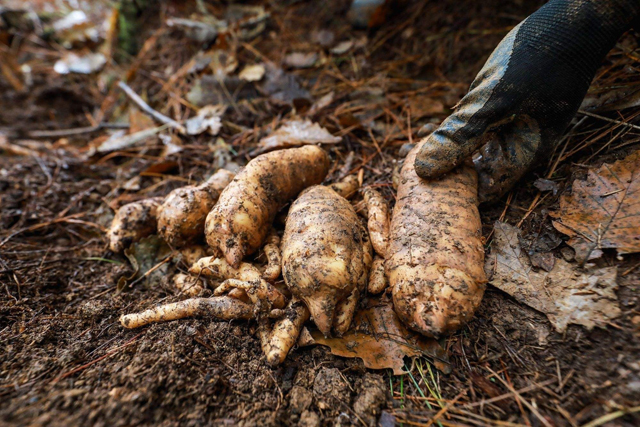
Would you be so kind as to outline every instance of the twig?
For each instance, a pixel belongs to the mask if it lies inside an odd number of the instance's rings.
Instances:
[[[608,414],[602,416],[584,425],[583,427],[597,427],[614,420],[622,416],[633,413],[640,412],[640,405],[632,408],[624,409]]]
[[[602,116],[588,112],[583,110],[579,110],[578,113],[591,117],[599,119],[607,122],[616,124],[638,130],[640,130],[640,126],[612,119]]]
[[[146,330],[145,330],[128,341],[124,344],[108,352],[104,355],[86,364],[80,366],[66,373],[62,374],[53,380],[53,384],[67,377],[83,370],[113,355],[117,352],[135,343],[140,337],[146,333]]]
[[[186,133],[185,128],[181,124],[174,120],[168,117],[153,109],[124,82],[120,81],[118,85],[125,93],[142,111],[161,123],[166,124],[172,127],[181,133]]]
[[[130,124],[124,123],[106,123],[102,122],[95,126],[82,127],[69,129],[49,130],[41,130],[31,131],[26,133],[27,137],[32,138],[55,138],[78,135],[88,133],[90,133],[104,129],[128,129]]]
[[[495,372],[490,368],[486,367],[494,376],[500,380],[503,385],[513,393],[517,400],[523,403],[540,421],[545,427],[552,427],[550,423],[541,415],[537,409],[526,400],[507,382]]]

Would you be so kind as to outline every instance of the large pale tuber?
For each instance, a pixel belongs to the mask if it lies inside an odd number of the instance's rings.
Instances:
[[[221,193],[234,177],[234,173],[224,169],[220,169],[205,182],[197,186],[185,186],[172,191],[166,198],[158,210],[158,232],[165,241],[175,247],[181,247],[203,236],[206,217],[217,201]]]
[[[319,184],[325,178],[329,168],[329,158],[325,151],[315,146],[280,150],[261,155],[250,161],[221,194],[219,201],[207,217],[205,231],[207,242],[212,248],[221,250],[229,264],[237,267],[245,256],[254,252],[261,246],[279,209],[304,189],[312,185]]]
[[[156,232],[157,226],[157,211],[164,198],[159,197],[141,200],[124,205],[117,210],[107,235],[109,240],[109,246],[112,251],[117,253],[121,252],[135,242]]]
[[[332,189],[322,186],[314,186],[304,191],[292,205],[286,223],[282,246],[283,275],[286,283],[293,295],[302,300],[310,311],[315,323],[323,334],[329,335],[332,328],[339,336],[348,329],[359,297],[366,287],[367,278],[372,261],[372,250],[367,231],[351,204]]]
[[[481,237],[481,223],[477,205],[477,174],[471,165],[464,165],[436,180],[425,181],[418,177],[414,169],[414,159],[422,143],[409,153],[404,163],[391,223],[389,246],[387,250],[386,271],[393,293],[394,307],[401,320],[412,329],[425,335],[435,337],[455,331],[469,321],[481,301],[484,292],[486,279],[483,267],[484,252]]]

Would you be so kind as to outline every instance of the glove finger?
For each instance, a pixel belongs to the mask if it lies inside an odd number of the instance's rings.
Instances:
[[[486,131],[497,123],[502,122],[517,110],[522,101],[522,91],[505,90],[505,82],[502,81],[507,69],[513,51],[513,47],[518,26],[502,40],[472,84],[469,92],[463,97],[454,113],[446,119],[436,131],[430,136],[417,155],[415,165],[417,174],[426,179],[436,177],[451,170],[467,158],[485,142],[483,138]]]
[[[474,164],[479,177],[479,183],[478,194],[480,203],[489,202],[495,200],[510,190],[519,179],[526,173],[539,157],[541,146],[540,132],[534,122],[525,118],[520,118],[512,123],[502,127],[497,132],[487,135],[490,139],[480,150],[474,159]]]

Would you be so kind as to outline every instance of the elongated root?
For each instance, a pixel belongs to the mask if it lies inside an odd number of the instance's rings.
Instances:
[[[363,191],[364,199],[367,206],[368,214],[368,227],[372,245],[376,253],[383,258],[385,258],[389,240],[390,219],[389,208],[386,201],[379,192],[367,186]]]
[[[329,187],[341,196],[347,199],[349,199],[356,194],[358,190],[360,185],[356,176],[354,175],[349,175],[342,180],[338,182],[330,184]]]
[[[268,281],[274,281],[281,275],[281,262],[280,239],[276,231],[272,229],[263,248],[265,255],[267,258],[267,266],[264,271],[262,277]]]
[[[152,323],[170,321],[189,317],[206,315],[215,317],[222,320],[243,319],[249,319],[253,317],[253,308],[249,305],[228,296],[221,296],[209,298],[194,298],[179,302],[167,304],[143,311],[143,312],[120,316],[120,321],[123,326],[127,328],[135,328]]]
[[[259,332],[262,349],[270,365],[275,366],[283,362],[289,352],[296,342],[304,324],[310,317],[309,311],[303,302],[294,298],[289,303],[286,308],[284,317],[276,321],[270,332],[264,322],[260,327]]]
[[[368,288],[368,292],[372,294],[378,294],[382,292],[387,288],[388,282],[385,275],[385,265],[384,267],[385,260],[377,256],[374,259],[369,275]]]

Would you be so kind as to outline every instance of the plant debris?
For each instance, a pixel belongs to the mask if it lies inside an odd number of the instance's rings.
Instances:
[[[366,367],[373,369],[392,369],[395,375],[406,373],[405,368],[404,357],[424,356],[432,360],[435,366],[443,372],[450,372],[451,368],[445,351],[438,342],[407,330],[395,313],[391,301],[388,297],[370,298],[364,308],[356,312],[352,321],[352,328],[341,337],[325,337],[317,328],[301,335],[301,345],[308,345],[319,344],[328,346],[335,355],[352,358],[356,357],[362,359]]]
[[[492,285],[512,296],[517,300],[545,314],[559,333],[564,332],[569,324],[580,324],[591,330],[594,326],[604,327],[621,314],[615,290],[617,274],[615,267],[596,268],[592,267],[583,269],[562,259],[556,259],[553,268],[549,271],[538,271],[534,268],[528,256],[522,249],[519,242],[519,229],[503,222],[496,222],[494,228],[494,240],[491,251],[487,259],[485,268]]]
[[[334,136],[318,124],[314,123],[309,120],[292,120],[286,122],[274,132],[259,141],[258,146],[263,151],[267,151],[312,144],[338,144],[343,138]]]
[[[612,164],[604,164],[596,171],[590,169],[586,180],[574,180],[571,194],[561,196],[559,210],[552,215],[559,220],[553,222],[556,229],[570,237],[568,244],[576,250],[576,259],[583,263],[601,256],[603,248],[616,248],[620,255],[640,252],[640,151],[636,151],[627,157]]]

